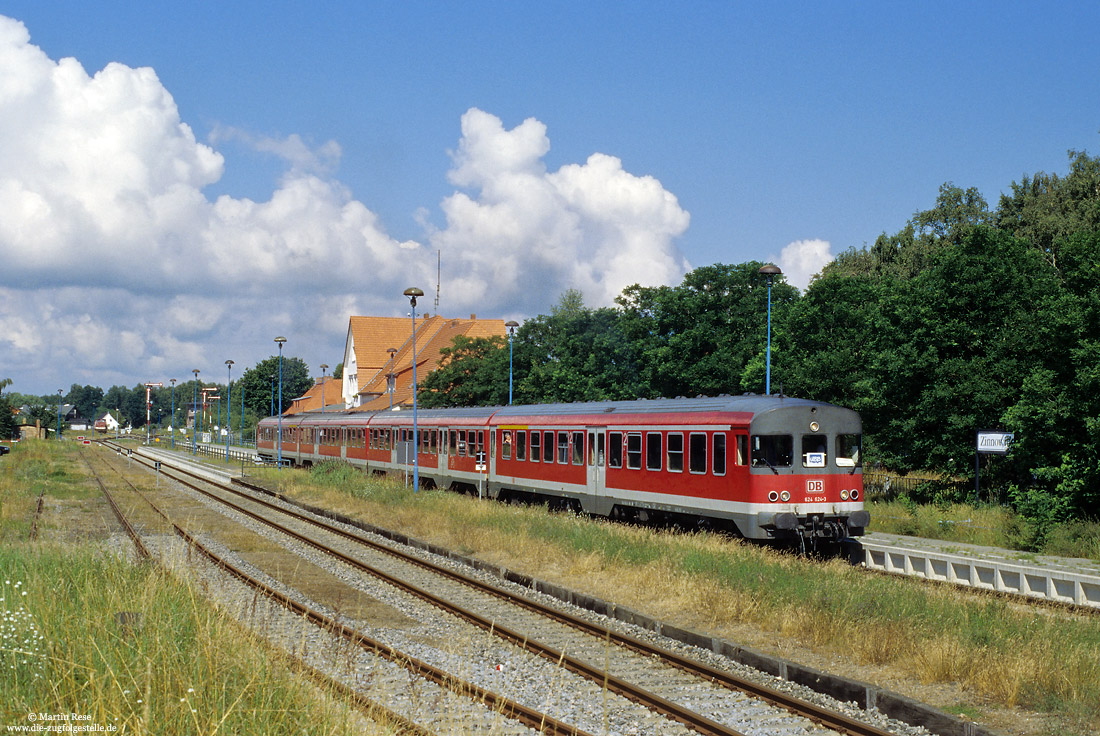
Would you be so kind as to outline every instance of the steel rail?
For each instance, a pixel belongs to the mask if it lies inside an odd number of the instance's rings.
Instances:
[[[140,557],[144,559],[151,559],[152,555],[137,532],[123,513],[113,497],[107,489],[82,450],[81,456],[105,496],[112,511],[132,541]]]
[[[890,732],[752,681],[634,637],[613,631],[557,609],[526,598],[359,535],[223,485],[177,466],[177,471],[233,493],[250,501],[313,525],[344,538],[367,546],[507,601],[593,636],[605,639],[645,655],[657,657],[671,666],[729,689],[741,692],[805,718],[818,725],[851,736],[890,736]],[[486,620],[366,565],[284,528],[277,523],[222,500],[240,511],[381,578],[433,604],[447,609],[480,626],[478,619]],[[620,694],[644,704],[704,733],[731,733],[725,726],[681,708],[682,716],[667,712],[664,698],[638,688],[634,695],[624,689]],[[517,637],[522,646],[539,646],[541,656],[558,660],[563,654],[490,623],[489,630],[497,630],[505,640]],[[568,669],[586,677],[613,677],[573,658],[563,657]],[[254,484],[234,479],[237,484],[296,506],[295,502]],[[632,684],[616,681],[616,687],[636,689]],[[185,481],[180,481],[200,492],[207,493]],[[699,716],[699,723],[693,722],[692,716]],[[725,730],[707,731],[714,727]]]
[[[739,732],[590,664],[497,623],[492,619],[466,609],[341,552],[317,540],[311,538],[224,498],[220,497],[166,472],[167,476],[245,515],[318,550],[360,571],[371,575],[532,653],[540,656],[615,693],[638,703],[708,736],[745,736]],[[262,501],[262,504],[283,513],[288,511]],[[295,514],[287,514],[295,518],[301,518]]]
[[[344,639],[359,647],[406,669],[417,676],[458,694],[480,702],[508,717],[549,736],[593,736],[586,732],[480,686],[460,679],[441,669],[403,653],[311,608],[250,575],[208,548],[175,522],[143,493],[131,484],[132,489],[193,548],[221,569],[294,613],[302,616],[319,627]],[[211,495],[194,487],[191,483],[174,478],[195,490]],[[140,464],[148,466],[139,458]]]
[[[346,684],[333,678],[291,654],[260,640],[260,643],[270,646],[274,654],[285,659],[295,668],[301,671],[321,685],[333,689],[343,697],[350,700],[361,710],[378,715],[396,728],[398,733],[414,736],[435,736],[435,734],[403,716],[370,699]],[[130,524],[105,488],[98,474],[85,456],[86,461],[93,477],[104,491],[124,527],[132,533],[132,538],[145,558],[154,559]],[[106,466],[119,474],[121,480],[125,483],[158,513],[167,520],[166,516],[154,505],[116,468],[107,461]]]

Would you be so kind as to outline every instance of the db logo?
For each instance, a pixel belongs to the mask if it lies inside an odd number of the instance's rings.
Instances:
[[[807,493],[821,493],[824,489],[823,484],[823,480],[807,480]]]

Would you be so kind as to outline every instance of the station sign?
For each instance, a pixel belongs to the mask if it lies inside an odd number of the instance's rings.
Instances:
[[[977,434],[977,445],[976,449],[978,453],[1007,454],[1011,448],[1014,438],[1014,433],[999,431],[979,431]]]

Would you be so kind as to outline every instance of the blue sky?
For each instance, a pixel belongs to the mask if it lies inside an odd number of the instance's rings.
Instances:
[[[29,41],[10,35],[0,57],[0,137],[0,194],[10,226],[0,228],[0,318],[16,327],[0,334],[0,377],[12,377],[18,392],[49,392],[76,382],[104,386],[185,377],[204,360],[213,374],[228,356],[247,366],[273,353],[270,336],[287,332],[288,350],[314,366],[341,360],[348,314],[404,314],[400,292],[414,282],[433,293],[437,250],[443,252],[442,313],[521,319],[547,312],[565,288],[580,288],[591,306],[606,304],[629,282],[677,284],[685,269],[717,262],[777,261],[800,287],[835,254],[901,228],[913,211],[931,206],[942,182],[978,188],[993,207],[1002,191],[1027,172],[1065,172],[1067,149],[1100,150],[1099,7],[1091,3],[437,3],[172,3],[0,2],[0,15],[24,24]],[[42,70],[74,57],[88,79]],[[33,94],[4,94],[3,77],[27,80]],[[96,74],[113,62],[122,66],[98,84]]]

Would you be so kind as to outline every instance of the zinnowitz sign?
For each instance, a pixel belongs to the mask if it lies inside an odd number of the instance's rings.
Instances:
[[[984,453],[1006,454],[1010,450],[1015,433],[998,431],[979,431],[977,434],[977,452]]]

